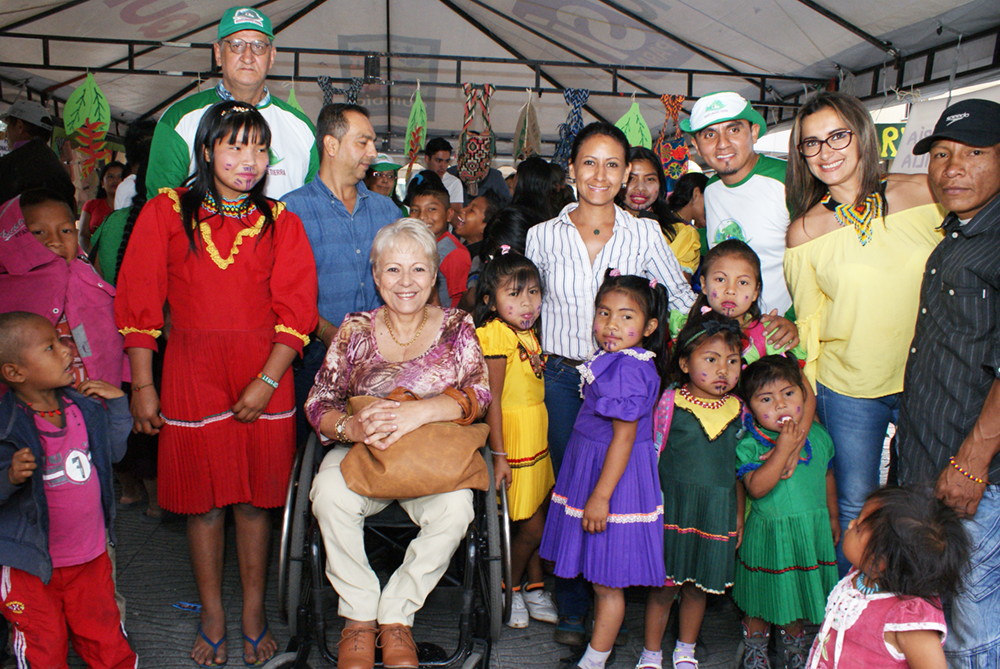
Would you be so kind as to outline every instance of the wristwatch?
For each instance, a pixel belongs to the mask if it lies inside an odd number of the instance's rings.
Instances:
[[[346,435],[346,424],[349,419],[349,415],[345,414],[335,423],[335,439],[339,442],[345,443],[349,441]]]

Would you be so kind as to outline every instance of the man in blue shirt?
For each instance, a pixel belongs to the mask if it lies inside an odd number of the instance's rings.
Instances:
[[[369,256],[374,238],[379,229],[399,218],[400,211],[390,198],[370,191],[362,182],[369,165],[376,160],[375,133],[366,108],[353,104],[331,104],[323,108],[317,121],[317,146],[320,156],[319,172],[315,180],[287,194],[283,199],[288,209],[300,217],[314,253],[319,281],[318,307],[320,318],[314,339],[304,350],[302,365],[295,375],[300,441],[309,434],[302,407],[329,346],[345,316],[352,312],[375,309],[381,302],[375,287]]]

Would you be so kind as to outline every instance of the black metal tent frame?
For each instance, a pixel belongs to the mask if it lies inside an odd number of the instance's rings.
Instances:
[[[417,81],[392,79],[392,59],[416,58],[455,62],[455,82],[421,82],[427,88],[460,88],[462,63],[483,63],[531,68],[535,73],[534,91],[538,93],[560,93],[564,88],[551,73],[552,69],[565,68],[602,70],[612,75],[611,90],[591,90],[591,96],[621,96],[620,81],[641,98],[659,98],[659,94],[639,84],[627,74],[647,72],[682,74],[687,78],[686,98],[692,101],[696,77],[736,77],[756,86],[760,94],[752,103],[764,113],[773,109],[778,123],[785,118],[785,111],[796,109],[805,93],[828,85],[831,80],[797,76],[740,72],[721,59],[644,18],[613,0],[600,0],[603,4],[718,66],[718,70],[623,65],[597,62],[478,0],[470,0],[474,5],[495,15],[537,38],[556,45],[572,54],[578,61],[549,61],[528,59],[451,0],[438,0],[514,57],[496,58],[391,52],[390,0],[386,0],[386,42],[390,50],[385,52],[366,52],[281,46],[281,53],[293,55],[293,75],[268,75],[271,80],[316,81],[317,76],[300,76],[300,57],[305,54],[385,59],[388,80],[370,82],[393,85],[414,85]],[[213,26],[215,22],[193,28],[167,41],[125,40],[16,33],[12,31],[81,4],[88,0],[70,0],[0,29],[0,36],[35,42],[42,52],[42,63],[0,62],[1,67],[82,73],[69,81],[41,90],[0,75],[0,99],[8,100],[3,94],[3,85],[27,89],[29,98],[33,95],[55,102],[58,117],[58,105],[65,101],[53,92],[81,77],[87,72],[102,72],[127,75],[179,76],[195,80],[144,112],[140,118],[148,117],[191,92],[200,82],[219,76],[218,70],[210,58],[209,69],[204,71],[178,72],[135,68],[135,60],[160,48],[181,47],[211,50],[211,43],[187,43],[180,40]],[[911,86],[926,86],[946,82],[950,76],[933,77],[935,55],[983,40],[993,40],[993,56],[990,63],[959,72],[965,77],[1000,69],[1000,26],[950,41],[932,48],[905,55],[890,43],[873,36],[811,0],[797,1],[886,53],[885,62],[851,73],[858,77],[871,76],[871,92],[862,99],[874,98],[885,92],[891,77],[899,90],[908,80]],[[72,65],[52,62],[49,46],[54,42],[113,44],[127,46],[127,56],[101,66]],[[314,0],[274,28],[276,35],[327,0]],[[803,91],[781,96],[769,82],[794,82],[803,86]],[[524,91],[522,86],[497,86],[499,91]],[[277,0],[263,0],[252,6],[263,9]],[[916,78],[906,76],[921,66],[924,74]],[[606,120],[589,106],[586,110],[597,119]],[[349,78],[333,78],[331,82],[348,84]],[[128,119],[118,118],[115,123],[126,123]],[[390,125],[387,136],[394,136]],[[391,122],[391,107],[387,115]]]

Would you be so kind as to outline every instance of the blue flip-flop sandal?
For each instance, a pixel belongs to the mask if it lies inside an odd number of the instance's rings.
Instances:
[[[198,632],[201,637],[214,651],[215,655],[213,655],[211,663],[202,665],[200,664],[197,666],[214,667],[220,667],[225,666],[228,662],[228,656],[226,661],[216,663],[215,658],[221,645],[226,642],[227,636],[225,633],[218,642],[212,642],[210,638],[205,634],[200,623],[198,627]]]
[[[265,660],[259,657],[258,649],[258,645],[269,630],[269,624],[266,622],[263,630],[256,640],[251,638],[245,634],[243,635],[244,639],[252,645],[254,650],[254,655],[257,656],[257,662],[251,663],[246,659],[246,655],[244,653],[244,662],[247,667],[260,666],[270,660]]]

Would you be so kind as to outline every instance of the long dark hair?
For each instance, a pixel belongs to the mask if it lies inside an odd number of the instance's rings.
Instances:
[[[476,289],[476,303],[473,316],[476,327],[480,327],[491,320],[500,317],[495,309],[497,292],[509,286],[509,290],[519,293],[531,282],[535,281],[544,293],[544,288],[539,270],[532,261],[517,251],[507,249],[506,253],[501,251],[488,262],[480,273]],[[533,328],[539,335],[540,319],[537,319]]]
[[[930,489],[919,487],[902,487],[886,486],[869,495],[865,502],[876,502],[877,506],[863,521],[862,528],[870,532],[859,568],[876,581],[881,590],[905,597],[931,598],[952,595],[958,591],[968,566],[971,541],[955,510],[937,498]]]
[[[674,188],[667,198],[667,202],[672,212],[676,213],[690,203],[694,196],[696,190],[704,193],[706,187],[709,179],[706,175],[700,172],[687,172],[674,182]]]
[[[654,318],[658,321],[657,328],[642,340],[642,347],[655,353],[654,363],[661,382],[661,393],[668,383],[669,355],[668,351],[669,333],[669,296],[665,286],[661,283],[640,276],[615,274],[616,270],[608,268],[605,272],[604,279],[595,299],[595,310],[605,295],[612,292],[620,292],[632,299],[640,308],[646,322]]]
[[[511,200],[512,205],[523,206],[536,213],[539,222],[546,221],[556,217],[560,210],[556,208],[560,201],[557,195],[561,187],[562,174],[552,169],[552,165],[540,157],[533,155],[520,163],[517,168],[517,182]]]
[[[750,246],[741,240],[729,239],[720,243],[708,251],[702,260],[701,266],[702,276],[702,292],[698,294],[696,300],[689,313],[689,318],[701,312],[702,308],[709,306],[707,294],[709,277],[713,265],[723,258],[730,256],[736,256],[746,261],[753,270],[757,281],[758,297],[751,305],[747,312],[751,317],[751,322],[759,320],[762,314],[760,306],[760,301],[763,290],[760,259]]]
[[[486,263],[499,253],[501,245],[507,245],[514,251],[523,255],[526,249],[526,237],[529,229],[538,223],[534,212],[519,206],[509,205],[496,212],[486,223],[479,257]]]
[[[678,335],[676,344],[669,370],[671,380],[680,385],[690,381],[689,375],[680,368],[680,359],[689,358],[703,342],[719,335],[729,348],[739,354],[742,348],[742,341],[739,324],[734,320],[712,311],[703,314],[693,312],[684,327]]]
[[[195,172],[185,183],[190,187],[181,197],[181,214],[183,226],[192,250],[197,250],[200,236],[195,234],[200,221],[197,217],[200,208],[208,195],[212,196],[221,210],[223,199],[216,184],[212,163],[216,143],[258,143],[270,148],[271,132],[266,121],[259,111],[246,103],[237,101],[224,101],[213,106],[203,115],[196,134],[193,151],[195,160]],[[248,214],[256,207],[265,219],[258,240],[273,230],[274,220],[270,201],[264,194],[266,173],[249,192],[241,213]]]
[[[657,196],[651,205],[645,210],[638,213],[639,218],[651,218],[657,221],[668,242],[672,242],[676,238],[677,232],[674,226],[676,216],[674,216],[667,202],[667,182],[660,158],[653,151],[642,146],[635,146],[630,149],[627,162],[631,165],[642,160],[651,164],[658,181],[658,189]],[[615,202],[622,207],[626,207],[626,196],[628,184],[620,190]],[[629,183],[633,178],[633,174],[629,174]]]
[[[105,164],[101,169],[99,174],[98,187],[96,195],[96,199],[105,199],[107,196],[107,192],[103,185],[103,180],[110,169],[115,168],[120,169],[122,178],[126,177],[126,166],[122,163],[117,161],[113,161]]]
[[[884,174],[879,157],[879,148],[875,126],[870,113],[858,99],[845,93],[823,91],[809,98],[796,113],[790,137],[786,179],[786,201],[792,222],[801,217],[819,202],[830,189],[811,173],[806,159],[799,151],[798,147],[802,140],[802,126],[805,118],[824,109],[831,109],[838,114],[846,126],[853,134],[852,142],[857,142],[861,183],[855,205],[860,205],[870,194],[881,192],[880,182]]]
[[[105,276],[110,280],[116,281],[137,219],[147,200],[146,177],[151,145],[157,122],[150,120],[145,120],[130,124],[125,136],[124,141],[127,162],[131,171],[135,173],[135,192],[123,231],[123,235],[118,251],[113,277]]]

